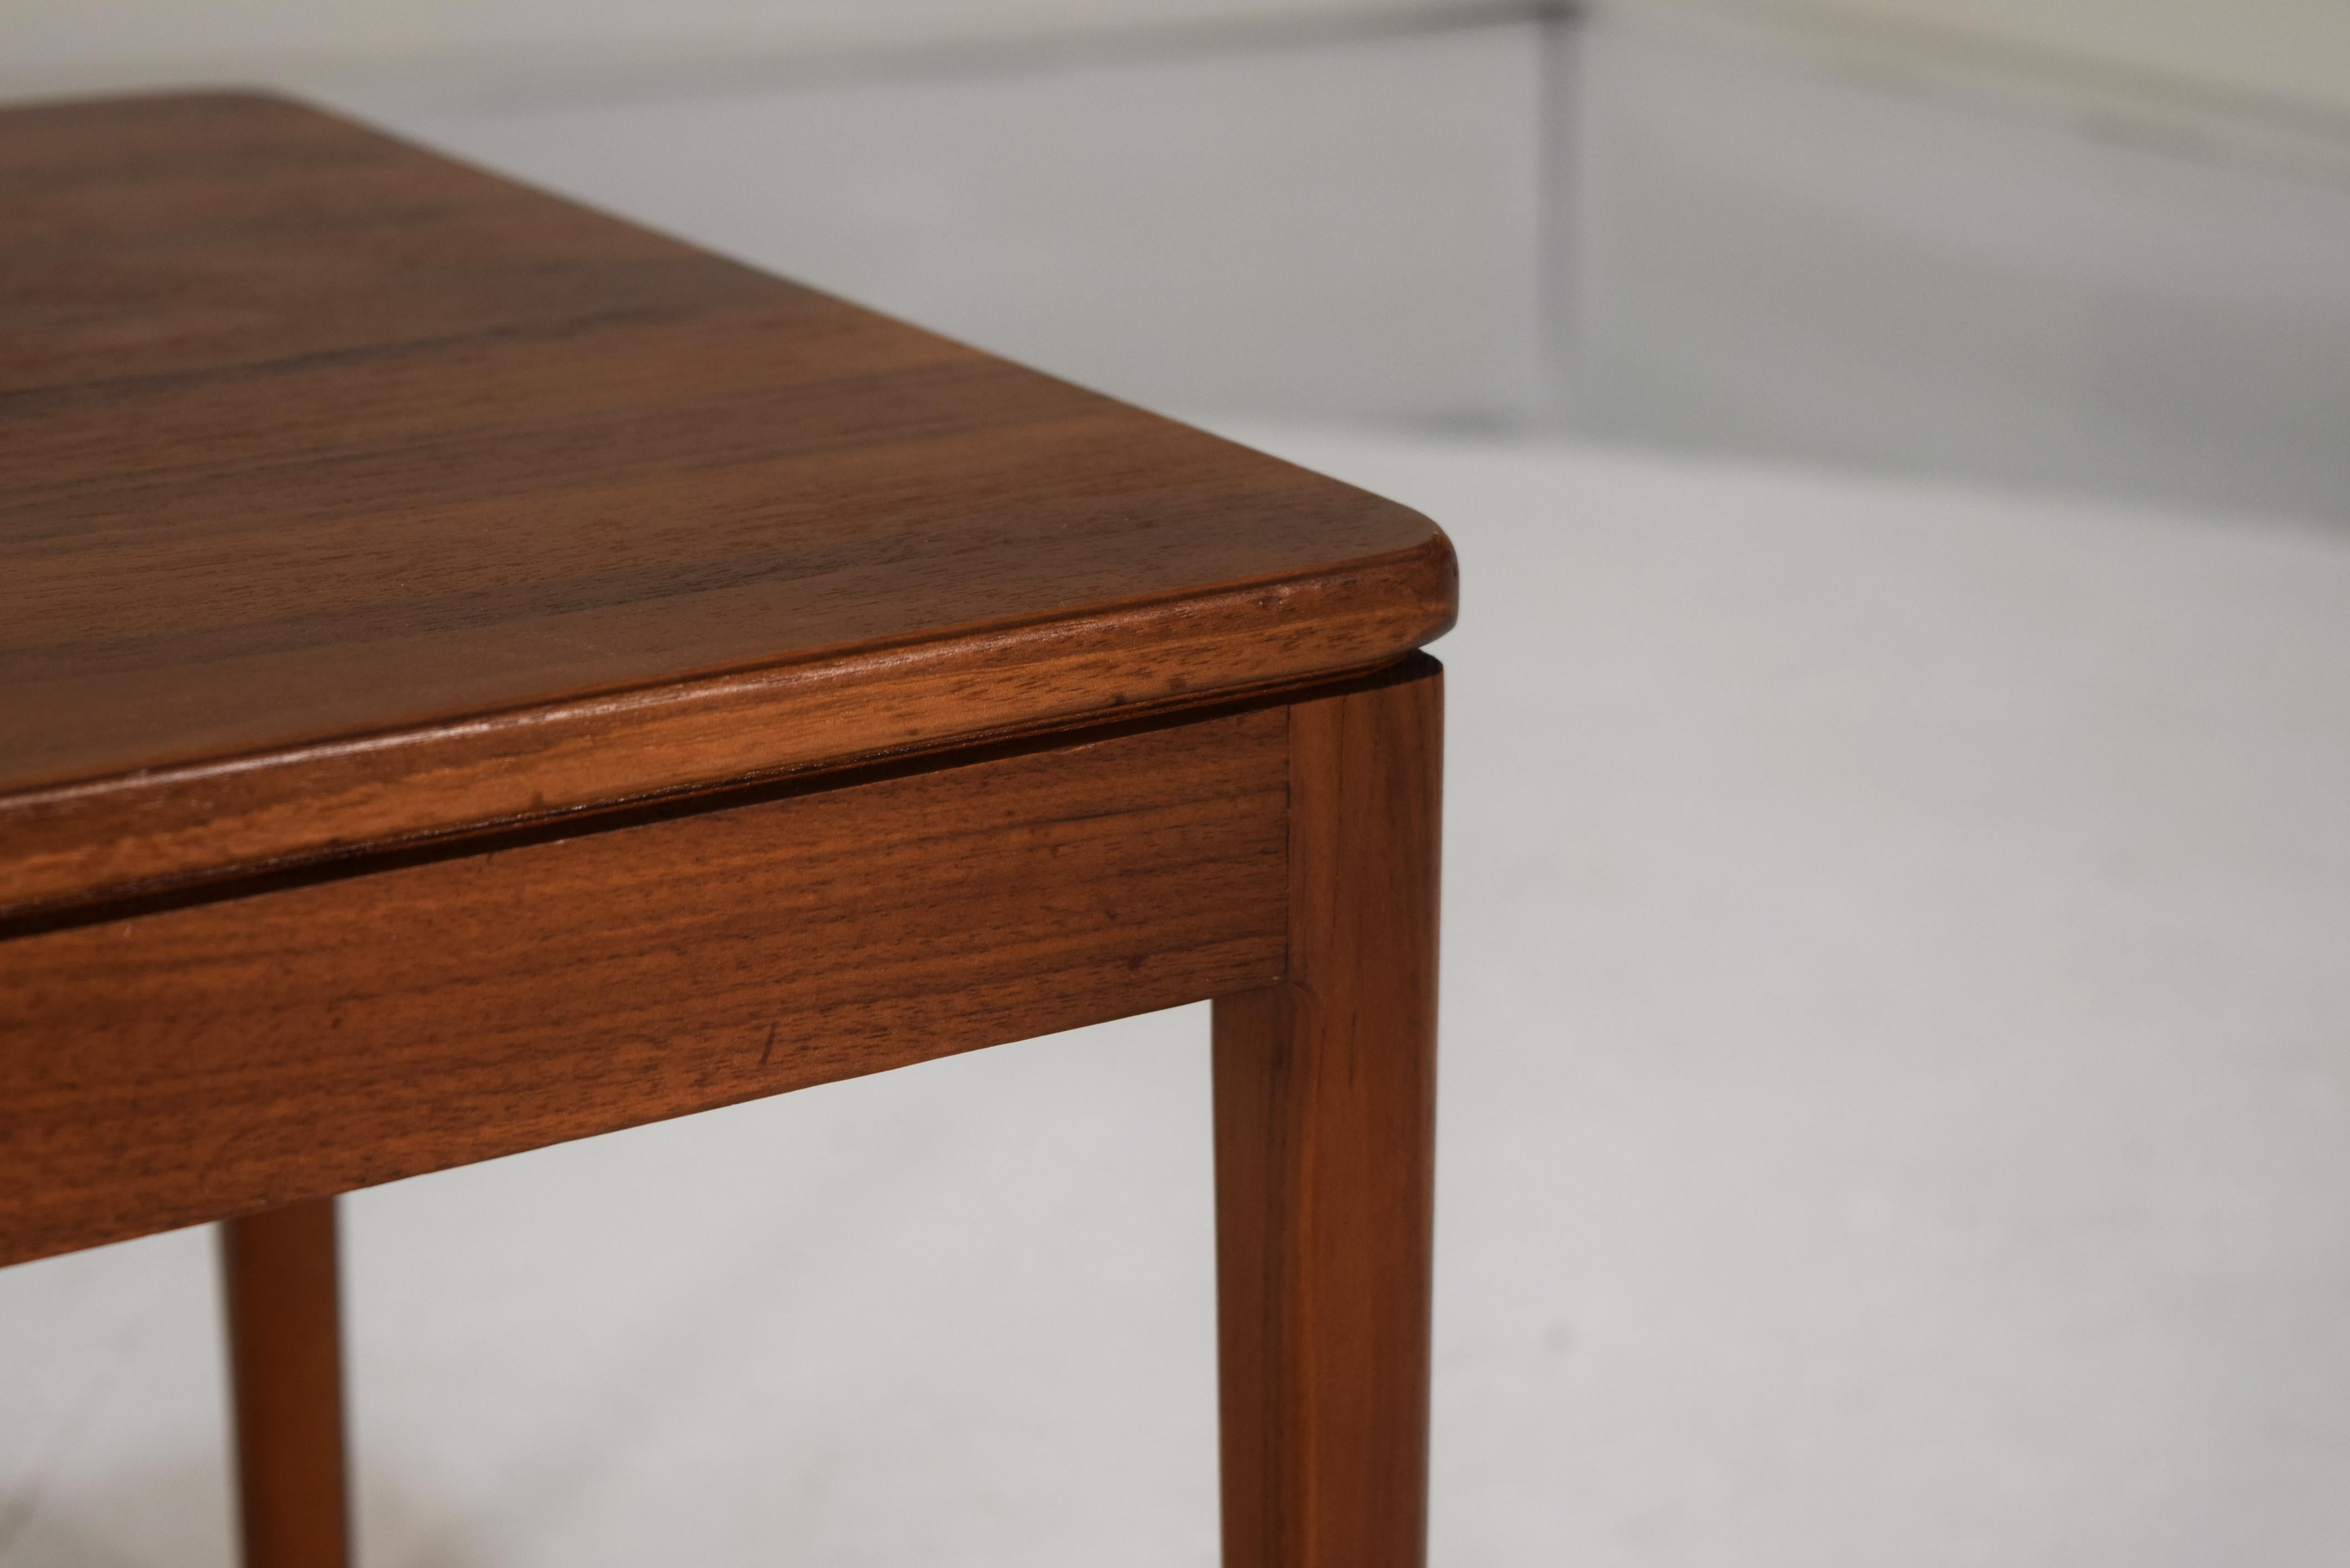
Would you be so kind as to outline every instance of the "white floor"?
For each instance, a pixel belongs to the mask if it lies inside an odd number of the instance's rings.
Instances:
[[[1607,454],[1259,431],[1256,440],[1423,506],[1451,528],[1466,565],[1463,628],[1442,644],[1452,693],[1434,1552],[1439,1563],[1840,1568],[2239,1563],[2311,1568],[2350,1561],[2350,535],[2245,519],[2202,521]],[[363,1531],[373,1567],[673,1563],[1208,1564],[1214,1550],[1205,1016],[1190,1009],[360,1194],[348,1204]],[[228,1560],[207,1237],[186,1232],[0,1272],[0,1566],[203,1564]]]

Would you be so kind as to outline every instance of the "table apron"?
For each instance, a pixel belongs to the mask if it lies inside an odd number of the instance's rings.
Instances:
[[[0,1264],[267,1208],[1090,1023],[1245,991],[1284,977],[1287,910],[1287,712],[1278,707],[1118,733],[89,924],[0,940]]]

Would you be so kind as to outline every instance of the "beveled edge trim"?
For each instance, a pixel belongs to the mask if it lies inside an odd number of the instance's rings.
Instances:
[[[679,794],[972,741],[1094,722],[1365,670],[1403,656],[1450,629],[1457,610],[1457,567],[1451,544],[1434,525],[1420,545],[1334,571],[1325,568],[1063,616],[981,626],[841,655],[813,653],[784,662],[324,742],[0,794],[0,918],[11,919],[494,827],[517,826]]]

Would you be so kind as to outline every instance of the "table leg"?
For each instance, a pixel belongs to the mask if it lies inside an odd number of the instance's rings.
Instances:
[[[339,1327],[336,1211],[332,1198],[298,1203],[226,1222],[221,1227],[221,1258],[244,1568],[344,1568],[350,1557]]]
[[[1291,708],[1291,943],[1288,978],[1281,985],[1219,1001],[1213,1012],[1224,1563],[1227,1568],[1419,1568],[1425,1557],[1442,671],[1420,659],[1405,679]]]

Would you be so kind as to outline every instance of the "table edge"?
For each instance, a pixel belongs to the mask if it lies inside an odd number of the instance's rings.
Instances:
[[[0,918],[11,919],[488,828],[521,825],[745,781],[846,765],[902,753],[1107,720],[1378,667],[1442,636],[1457,616],[1457,565],[1451,543],[1434,524],[1418,545],[1341,565],[979,626],[494,711],[456,714],[398,728],[0,792]]]

